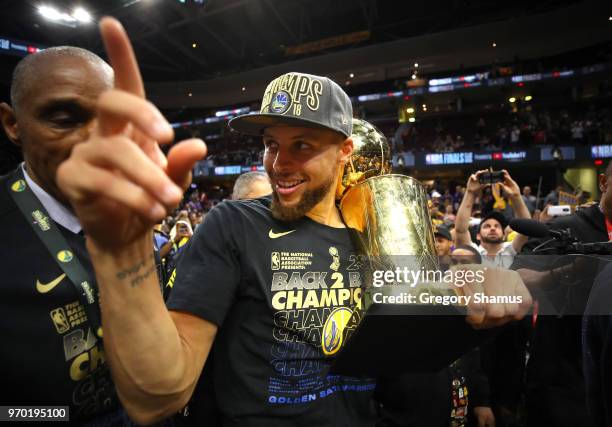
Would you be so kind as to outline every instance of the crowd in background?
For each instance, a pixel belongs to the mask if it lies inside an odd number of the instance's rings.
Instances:
[[[451,115],[443,119],[437,118],[421,117],[414,123],[406,122],[398,126],[396,119],[389,122],[374,122],[388,138],[394,153],[409,152],[455,152],[464,150],[485,151],[513,150],[545,145],[583,145],[608,144],[612,142],[612,116],[610,108],[600,108],[590,105],[587,109],[575,111],[564,109],[533,108],[522,106],[511,113],[492,113],[481,115]],[[245,165],[262,164],[263,148],[260,139],[231,133],[206,136],[209,152],[206,161],[210,166],[231,165]]]
[[[511,114],[477,116],[472,125],[464,118],[440,120],[424,120],[417,123],[405,123],[396,128],[390,140],[396,152],[418,151],[451,152],[464,150],[489,151],[524,149],[536,145],[552,145],[567,144],[586,145],[612,143],[612,116],[609,108],[596,109],[592,104],[586,112],[570,112],[566,109],[557,110],[522,108]]]

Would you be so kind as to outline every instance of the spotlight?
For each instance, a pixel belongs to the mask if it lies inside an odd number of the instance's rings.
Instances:
[[[349,76],[350,78],[354,78],[354,73],[350,73]]]
[[[414,108],[410,107],[411,108],[407,108],[406,112],[410,114],[414,113],[415,109],[414,111]]]
[[[509,100],[510,103],[514,103],[516,102],[516,98],[514,97],[510,97]]]
[[[192,93],[190,91],[188,94],[188,97],[192,97]]]
[[[497,45],[496,42],[493,42],[492,44],[492,48],[493,46],[494,48],[498,46]]]
[[[58,21],[62,19],[62,16],[60,12],[56,9],[52,7],[48,6],[40,6],[38,9],[39,13],[45,18],[52,21]]]
[[[414,80],[418,77],[417,76],[416,74],[412,74],[411,78]]]
[[[73,11],[72,16],[74,18],[80,22],[83,23],[88,23],[92,21],[92,16],[84,9],[80,7],[78,7]]]
[[[193,42],[195,43],[192,43],[192,48],[196,48],[197,47],[197,43]]]
[[[242,86],[244,87],[241,88],[242,92],[246,91],[246,87]]]
[[[414,123],[416,119],[413,117],[411,117],[407,120],[411,123]]]
[[[530,95],[527,95],[524,99],[526,101],[530,101],[534,98]]]
[[[414,65],[415,68],[418,68],[419,66],[419,64],[415,62]]]

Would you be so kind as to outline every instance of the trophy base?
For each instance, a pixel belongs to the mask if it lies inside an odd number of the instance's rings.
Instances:
[[[331,373],[350,376],[393,377],[404,373],[429,372],[437,372],[498,333],[502,328],[475,330],[465,320],[465,310],[452,306],[373,304],[368,310],[353,334],[339,353],[331,369]]]

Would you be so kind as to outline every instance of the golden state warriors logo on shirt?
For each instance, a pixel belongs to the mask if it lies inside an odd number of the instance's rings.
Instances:
[[[270,111],[279,114],[283,114],[288,110],[291,105],[291,97],[287,92],[283,91],[279,91],[273,96],[272,101],[270,105]]]
[[[322,341],[322,349],[324,354],[328,356],[336,353],[341,348],[343,341],[344,331],[351,318],[353,313],[351,309],[345,307],[341,307],[332,311],[328,317],[323,328],[323,332],[321,337]]]
[[[20,180],[15,181],[11,186],[12,191],[17,192],[21,192],[25,190],[26,189],[26,185],[25,181],[20,179]]]
[[[65,262],[63,263],[69,262],[73,259],[73,255],[71,251],[67,250],[63,250],[59,252],[58,251],[57,258],[60,262]]]

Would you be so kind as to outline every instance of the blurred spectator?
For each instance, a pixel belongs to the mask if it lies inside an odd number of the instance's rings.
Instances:
[[[200,201],[200,197],[199,192],[200,191],[196,190],[195,191],[191,193],[189,200],[186,205],[187,210],[190,212],[199,212],[203,210],[203,207],[201,202]]]
[[[582,144],[584,141],[584,132],[583,123],[580,121],[574,121],[571,128],[572,142],[579,144]]]
[[[531,188],[528,186],[524,186],[522,192],[522,196],[523,201],[525,204],[531,215],[533,215],[534,211],[535,211],[536,197],[531,194]]]
[[[266,173],[262,172],[248,172],[239,176],[234,185],[232,195],[232,199],[236,200],[245,199],[252,199],[262,197],[271,194],[272,190],[269,179]]]
[[[455,222],[456,217],[454,213],[453,206],[454,205],[448,204],[445,208],[445,213],[443,219],[445,225],[447,225]]]
[[[549,194],[545,197],[544,202],[544,206],[554,205],[553,206],[560,204],[559,203],[559,193],[563,190],[563,186],[557,186],[555,189],[551,190]]]

